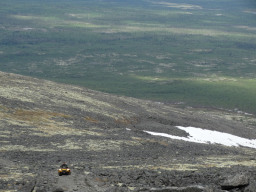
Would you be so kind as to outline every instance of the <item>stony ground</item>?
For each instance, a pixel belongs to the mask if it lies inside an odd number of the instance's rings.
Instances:
[[[224,132],[251,139],[256,139],[256,120],[253,115],[210,109],[181,108],[167,104],[125,97],[109,95],[84,88],[50,82],[17,75],[0,72],[0,192],[43,192],[72,191],[87,192],[138,191],[181,191],[186,192],[209,191],[237,191],[256,192],[256,186],[256,153],[254,149],[242,147],[227,147],[219,145],[198,144],[149,135],[143,130],[166,133],[178,136],[187,136],[186,132],[179,130],[174,126],[191,126]],[[58,176],[57,171],[62,162],[67,162],[72,170],[72,174],[68,176]]]

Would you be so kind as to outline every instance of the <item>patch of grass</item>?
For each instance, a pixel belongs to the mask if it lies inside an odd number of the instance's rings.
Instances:
[[[250,112],[254,113],[254,99],[256,95],[256,90],[255,85],[256,81],[255,79],[235,78],[214,77],[210,78],[177,78],[163,79],[151,78],[147,77],[142,80],[151,81],[144,89],[142,92],[148,94],[146,95],[152,99],[156,100],[160,97],[166,101],[174,101],[178,102],[182,100],[187,102],[192,105],[205,105],[215,107],[231,108],[234,109],[236,108]],[[159,87],[156,90],[155,87]]]
[[[67,118],[71,118],[71,116],[69,115],[64,114],[60,113],[53,112],[41,111],[30,110],[16,109],[11,115],[12,117],[17,119],[19,120],[32,122],[36,123],[40,123],[42,121],[47,121],[45,120],[50,119],[56,117]]]
[[[137,122],[137,119],[133,118],[129,118],[123,117],[121,118],[116,118],[115,121],[116,123],[125,125],[129,125],[133,124]]]
[[[87,115],[84,119],[87,121],[94,123],[98,123],[100,121],[98,120],[88,116]]]

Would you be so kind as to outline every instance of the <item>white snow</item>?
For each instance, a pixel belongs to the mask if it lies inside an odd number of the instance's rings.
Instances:
[[[155,132],[145,131],[144,132],[157,136],[161,136],[173,139],[176,139],[185,141],[198,143],[215,144],[219,144],[227,146],[237,146],[235,147],[241,146],[253,148],[256,148],[256,139],[252,140],[236,136],[231,134],[215,131],[193,127],[189,127],[175,126],[178,128],[188,133],[190,135],[187,137],[183,137],[171,135],[164,133],[159,133]]]

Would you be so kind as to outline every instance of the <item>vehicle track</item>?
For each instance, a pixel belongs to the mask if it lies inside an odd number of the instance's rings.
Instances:
[[[81,176],[78,172],[77,174],[76,171],[72,170],[72,174],[70,175],[68,175],[58,176],[57,183],[57,188],[61,188],[62,189],[66,192],[81,191],[85,192],[98,191],[102,191],[98,189],[97,190],[91,179],[87,178],[87,176],[83,174]]]

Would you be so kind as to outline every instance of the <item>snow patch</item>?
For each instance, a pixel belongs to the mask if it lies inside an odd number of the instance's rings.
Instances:
[[[193,127],[189,127],[175,126],[178,128],[188,133],[189,135],[188,137],[184,137],[176,136],[164,133],[160,133],[147,131],[143,131],[151,135],[157,136],[161,136],[173,139],[181,140],[185,141],[198,143],[213,144],[219,144],[227,146],[233,146],[237,147],[242,146],[252,148],[256,148],[256,139],[252,140],[236,136],[231,134],[215,131]]]

